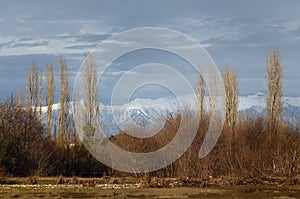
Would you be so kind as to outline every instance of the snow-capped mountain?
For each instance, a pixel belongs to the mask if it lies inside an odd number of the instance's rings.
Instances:
[[[126,104],[119,106],[107,106],[100,103],[100,120],[103,125],[107,135],[112,135],[117,134],[121,130],[125,130],[129,128],[142,128],[145,130],[155,129],[163,126],[166,118],[170,115],[175,115],[185,109],[194,110],[197,105],[193,95],[189,95],[176,98],[163,98],[154,100],[148,99],[136,99]],[[239,96],[239,104],[238,111],[250,114],[260,114],[265,115],[266,111],[265,104],[265,93],[259,93],[254,95],[244,96]],[[300,120],[300,97],[283,97],[283,105],[284,119],[292,122],[296,125]],[[53,125],[57,124],[60,107],[59,104],[53,104]],[[46,125],[47,111],[47,107],[43,107],[43,120]],[[208,107],[208,99],[205,98],[206,107]]]
[[[243,96],[242,95],[239,99],[239,106],[238,110],[244,112],[244,113],[255,114],[260,114],[264,116],[265,116],[266,112],[265,98],[265,94],[263,93],[259,93],[255,95]],[[298,122],[300,122],[300,97],[282,97],[283,103],[283,107],[284,119],[293,123],[297,125]]]

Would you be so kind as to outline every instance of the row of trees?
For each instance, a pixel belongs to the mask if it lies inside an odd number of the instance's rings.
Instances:
[[[283,112],[282,111],[282,105],[283,105],[281,97],[282,97],[282,72],[279,53],[277,49],[272,49],[269,53],[267,59],[266,69],[267,73],[267,80],[268,92],[266,96],[266,108],[267,112],[266,117],[266,124],[265,129],[271,137],[278,136],[278,128],[282,121]],[[224,87],[225,127],[229,132],[229,140],[234,139],[235,135],[236,126],[237,120],[238,109],[239,87],[236,75],[232,69],[227,67],[222,71],[222,75]],[[200,108],[200,114],[204,114],[204,110],[205,83],[203,77],[200,75],[198,79],[197,95]],[[211,88],[216,88],[214,79],[216,78],[214,72],[212,72],[210,78],[209,84],[211,84]],[[210,99],[210,104],[216,103],[211,98],[216,95],[216,91],[210,91],[209,95]],[[230,146],[232,143],[230,140]]]
[[[52,64],[46,63],[47,88],[46,100],[47,108],[47,137],[49,138],[53,137],[57,141],[59,145],[63,145],[64,138],[70,138],[71,136],[69,112],[70,114],[70,99],[68,81],[68,75],[67,64],[65,60],[60,56],[59,65],[59,87],[60,95],[59,100],[60,110],[58,126],[58,130],[56,124],[54,124],[55,129],[51,129],[53,125],[52,122],[52,110],[54,99],[54,75],[53,68]],[[27,77],[26,92],[26,97],[25,106],[28,112],[32,112],[34,115],[38,115],[39,120],[42,121],[42,108],[44,103],[43,100],[43,84],[42,80],[43,76],[41,69],[37,69],[34,63],[30,67]],[[22,104],[22,99],[17,100]]]
[[[240,153],[240,149],[248,145],[245,142],[256,139],[255,150],[268,155],[262,157],[261,162],[265,164],[263,168],[267,168],[266,164],[270,166],[275,170],[279,169],[284,170],[291,175],[291,164],[294,169],[295,163],[298,158],[299,148],[299,136],[297,131],[296,134],[289,123],[283,121],[282,100],[282,71],[279,53],[277,49],[271,49],[268,55],[266,64],[267,78],[267,84],[268,90],[265,101],[266,105],[266,119],[261,116],[256,117],[242,114],[238,115],[238,108],[239,88],[236,74],[229,68],[224,68],[222,74],[224,86],[224,92],[225,122],[223,130],[223,135],[219,145],[224,145],[225,153],[219,152],[213,158],[219,157],[221,159],[225,157],[225,160],[219,162],[224,162],[223,167],[227,165],[227,170],[230,175],[234,173],[236,169],[240,171],[242,167],[240,158],[244,155],[244,159],[249,158],[250,154],[244,152]],[[199,101],[202,111],[204,96],[205,86],[202,76],[199,77],[198,94]],[[250,129],[244,132],[243,130],[245,126],[256,128],[254,133]],[[260,170],[259,163],[258,161],[256,165],[252,165]],[[289,146],[289,143],[294,143],[293,147]],[[213,75],[211,75],[210,79],[214,79]],[[254,159],[259,159],[259,155]],[[249,147],[253,149],[250,145]],[[288,159],[283,159],[288,157]]]
[[[278,50],[272,49],[269,53],[266,63],[268,91],[266,97],[266,104],[267,110],[265,119],[262,115],[251,115],[237,112],[238,106],[239,89],[237,77],[231,68],[226,68],[222,71],[222,75],[224,83],[224,92],[225,122],[221,137],[215,147],[209,155],[202,159],[198,159],[198,153],[208,128],[209,122],[213,116],[204,110],[205,84],[204,80],[201,75],[198,80],[198,86],[197,91],[201,117],[198,130],[197,135],[193,143],[185,154],[175,162],[161,170],[149,174],[164,177],[183,177],[230,176],[241,177],[262,178],[272,176],[282,176],[294,178],[299,174],[300,152],[300,132],[282,119],[282,75],[280,59]],[[142,139],[129,136],[126,132],[122,133],[110,139],[117,145],[129,151],[140,153],[154,151],[168,144],[175,136],[180,124],[180,114],[174,117],[170,116],[165,126],[160,133],[150,138]],[[213,103],[217,101],[214,96],[217,92],[214,87],[216,74],[212,73],[208,82],[212,88],[209,94],[209,103]],[[187,126],[193,126],[194,117],[191,111],[189,120],[185,121]],[[115,175],[121,175],[117,171]],[[212,104],[210,108],[214,108]]]
[[[198,80],[197,92],[200,111],[200,123],[196,138],[186,153],[179,159],[165,168],[149,174],[164,177],[203,177],[208,175],[217,176],[239,176],[248,177],[270,175],[282,175],[291,177],[299,174],[299,163],[300,141],[299,132],[282,120],[282,76],[280,60],[278,50],[271,50],[268,56],[266,68],[268,76],[267,82],[268,86],[268,92],[266,98],[267,113],[265,118],[261,116],[246,115],[237,111],[238,107],[239,88],[236,74],[229,68],[225,68],[222,72],[224,91],[225,123],[221,137],[212,152],[203,159],[198,159],[198,153],[212,117],[218,117],[206,111],[204,107],[205,87],[204,79],[200,76]],[[53,117],[53,109],[55,82],[52,64],[46,64],[46,76],[47,80],[46,89],[43,88],[43,72],[33,64],[28,73],[25,105],[22,100],[22,96],[19,92],[16,100],[13,96],[0,104],[0,166],[2,173],[19,176],[36,175],[101,175],[105,172],[117,175],[125,175],[111,170],[95,160],[77,139],[73,119],[70,110],[71,105],[69,88],[67,64],[64,59],[60,58],[58,79],[60,111],[58,117],[58,123]],[[181,115],[169,116],[164,128],[155,136],[144,139],[132,137],[124,132],[110,138],[112,142],[124,149],[135,152],[147,152],[154,151],[164,146],[172,140],[179,128]],[[84,116],[86,124],[93,124],[93,118],[98,117],[99,111],[96,63],[91,55],[87,54],[83,69],[84,92],[83,94]],[[214,109],[216,105],[216,73],[212,72],[208,84],[211,84],[211,89],[209,94],[210,110]],[[43,103],[47,105],[47,126],[42,124]],[[190,118],[185,125],[192,126],[195,120],[191,110]],[[42,93],[46,93],[45,100]]]
[[[47,136],[49,139],[53,139],[61,146],[74,142],[76,138],[74,130],[75,131],[72,120],[71,109],[72,103],[71,105],[68,77],[68,69],[66,60],[60,57],[58,69],[59,73],[58,83],[59,91],[59,103],[60,109],[58,119],[58,124],[56,124],[52,114],[53,110],[55,84],[54,73],[52,64],[48,63],[46,65],[46,75],[47,79],[46,98],[44,103],[43,99],[43,71],[32,64],[30,68],[27,76],[26,93],[25,106],[28,112],[31,112],[35,115],[42,121],[43,104],[46,104],[47,118]],[[97,76],[96,63],[91,54],[87,54],[83,67],[83,71],[84,93],[83,97],[86,122],[91,123],[92,118],[95,114],[99,116],[98,90],[97,81]],[[22,94],[18,92],[18,97],[17,101],[20,106],[23,106]]]

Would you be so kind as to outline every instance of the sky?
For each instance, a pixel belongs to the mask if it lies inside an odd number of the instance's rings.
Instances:
[[[68,64],[70,83],[71,87],[86,53],[94,49],[99,43],[121,32],[135,28],[150,27],[158,27],[167,28],[178,31],[187,35],[194,39],[205,48],[220,70],[226,66],[231,67],[237,75],[240,87],[240,95],[249,95],[261,92],[266,92],[266,57],[270,48],[278,48],[281,56],[283,76],[283,96],[300,96],[300,68],[299,64],[300,40],[300,2],[296,0],[283,1],[271,0],[236,1],[232,0],[223,1],[211,0],[204,1],[198,0],[183,1],[169,0],[160,1],[132,0],[125,1],[121,0],[99,1],[93,0],[81,1],[77,0],[49,1],[18,1],[0,0],[0,100],[3,100],[12,93],[16,94],[19,89],[25,93],[26,78],[27,72],[32,62],[45,71],[46,63],[52,63],[55,69],[55,77],[59,77],[57,67],[60,55],[64,57]],[[132,69],[134,65],[150,62],[161,62],[166,64],[188,68],[188,64],[167,52],[150,51],[133,52],[117,60],[106,75],[106,80],[101,83],[100,100],[104,103],[108,103],[114,83],[127,71]],[[165,88],[149,85],[147,87],[139,89],[132,95],[136,97],[157,98],[170,95],[171,91]],[[195,82],[195,71],[186,68],[184,74],[191,82]],[[56,85],[56,99],[58,96],[58,89]],[[120,92],[120,97],[126,94]],[[176,78],[171,80],[176,82]]]

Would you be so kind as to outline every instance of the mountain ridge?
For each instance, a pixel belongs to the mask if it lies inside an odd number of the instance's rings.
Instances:
[[[145,128],[147,130],[161,126],[164,124],[161,118],[167,118],[168,115],[175,115],[179,113],[184,109],[194,110],[197,105],[195,98],[195,95],[188,95],[175,98],[145,99],[138,98],[133,100],[126,104],[115,106],[100,104],[100,120],[104,127],[104,131],[107,136],[116,134],[123,130],[133,126]],[[256,115],[260,114],[264,117],[266,113],[265,98],[265,93],[258,93],[254,95],[242,96],[239,97],[239,102],[238,111],[247,114]],[[300,97],[282,97],[283,103],[284,120],[288,121],[295,125],[300,121]],[[57,125],[58,117],[60,108],[58,104],[53,104],[53,114],[52,116],[54,121],[52,125]],[[47,107],[42,107],[43,117],[43,122],[46,127],[47,121]],[[205,97],[205,109],[209,111],[208,97]]]

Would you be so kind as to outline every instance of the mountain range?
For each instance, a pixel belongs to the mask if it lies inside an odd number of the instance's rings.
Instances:
[[[175,115],[185,109],[194,110],[197,105],[193,95],[188,95],[175,98],[145,99],[138,98],[133,100],[126,104],[118,106],[112,106],[100,104],[100,120],[104,127],[104,131],[106,136],[118,134],[122,130],[128,130],[128,128],[142,128],[143,130],[150,131],[154,129],[163,127],[165,119],[168,115]],[[239,102],[238,111],[246,114],[255,115],[260,114],[264,116],[266,115],[265,97],[265,93],[258,93],[254,95],[242,96],[239,97]],[[300,97],[282,97],[283,103],[284,120],[288,121],[297,126],[300,120]],[[59,104],[53,104],[53,121],[52,126],[57,125],[60,107]],[[47,116],[47,107],[42,107],[43,117],[43,122],[46,126]],[[208,110],[208,98],[205,96],[205,106]]]

